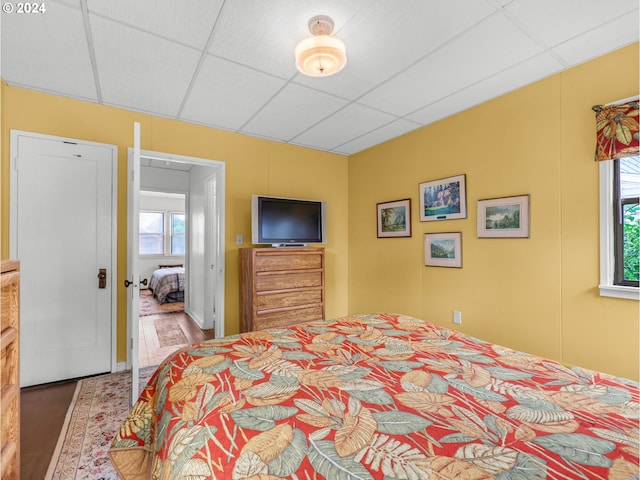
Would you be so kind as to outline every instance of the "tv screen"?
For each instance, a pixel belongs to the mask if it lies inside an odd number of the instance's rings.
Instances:
[[[271,244],[275,246],[305,245],[309,243],[326,243],[326,215],[324,202],[320,201],[253,195],[252,200],[252,243],[257,244]]]

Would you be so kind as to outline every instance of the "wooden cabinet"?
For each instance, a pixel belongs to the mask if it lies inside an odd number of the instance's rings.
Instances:
[[[240,292],[241,328],[242,332],[287,326],[294,324],[324,319],[324,248],[304,248],[285,247],[281,248],[240,248]]]
[[[0,316],[1,320],[0,337],[0,420],[1,424],[0,439],[0,477],[4,480],[18,480],[20,464],[19,456],[20,446],[20,396],[19,371],[19,263],[15,261],[1,261],[1,281]]]

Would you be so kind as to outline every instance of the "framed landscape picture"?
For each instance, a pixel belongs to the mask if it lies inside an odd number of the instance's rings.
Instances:
[[[478,200],[477,213],[477,234],[478,238],[528,238],[530,234],[529,212],[530,208],[530,200],[529,195],[516,196],[482,200]]]
[[[411,199],[399,200],[381,203],[377,203],[377,234],[378,238],[411,237]]]
[[[424,240],[425,266],[449,267],[462,268],[461,232],[454,232],[452,233],[441,233],[425,234]]]
[[[424,182],[419,185],[420,211],[420,221],[430,221],[467,218],[466,203],[466,176],[463,174],[446,178]]]

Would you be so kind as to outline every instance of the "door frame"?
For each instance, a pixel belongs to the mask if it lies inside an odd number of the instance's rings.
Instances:
[[[111,290],[111,310],[110,314],[111,330],[111,372],[117,372],[117,246],[117,242],[118,170],[118,149],[117,145],[38,133],[11,129],[10,134],[10,202],[9,249],[11,258],[15,258],[17,245],[17,230],[18,208],[17,202],[18,186],[18,172],[16,163],[19,155],[18,148],[18,141],[21,136],[54,141],[69,142],[92,146],[108,147],[111,151],[111,250],[108,280]]]
[[[140,158],[195,165],[210,168],[217,181],[215,197],[217,220],[216,248],[213,253],[209,247],[208,251],[212,253],[212,259],[216,267],[215,272],[208,268],[209,276],[209,285],[215,285],[214,301],[215,315],[214,325],[216,338],[224,337],[225,284],[225,202],[226,164],[221,161],[141,149]],[[134,149],[130,147],[127,154],[127,169],[131,168],[129,164]],[[131,209],[132,205],[128,201],[127,214],[128,222],[134,214]],[[185,263],[189,262],[190,252],[188,248],[185,254]],[[190,207],[190,201],[188,191],[184,202]],[[132,358],[127,357],[127,368],[131,367]],[[176,189],[175,193],[186,193]],[[189,282],[187,288],[192,288]],[[128,352],[132,351],[128,347]],[[185,278],[186,282],[190,281]]]

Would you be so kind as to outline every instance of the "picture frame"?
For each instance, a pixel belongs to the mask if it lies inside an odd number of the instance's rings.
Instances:
[[[420,221],[431,221],[457,219],[467,218],[466,197],[466,175],[462,174],[445,178],[423,182],[419,184],[420,214]]]
[[[477,204],[477,234],[478,238],[529,238],[530,234],[530,195],[522,195],[479,200]]]
[[[424,235],[424,244],[425,266],[462,268],[462,257],[461,232],[450,232],[448,233],[428,233]]]
[[[403,199],[387,202],[377,203],[377,238],[383,238],[411,237],[411,199]]]

